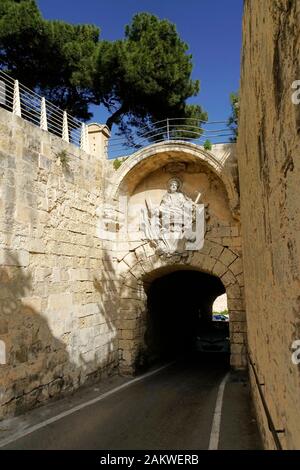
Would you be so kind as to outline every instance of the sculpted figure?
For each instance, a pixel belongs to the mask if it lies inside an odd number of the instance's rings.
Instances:
[[[161,224],[161,231],[164,236],[169,233],[172,238],[179,238],[184,236],[186,227],[191,224],[194,213],[194,205],[193,201],[181,192],[181,181],[177,178],[172,178],[169,182],[168,191],[162,198],[159,208],[159,213]],[[176,237],[175,232],[178,236]]]
[[[193,243],[196,239],[195,227],[196,215],[197,211],[199,212],[200,207],[197,203],[200,193],[195,203],[181,191],[181,182],[179,178],[173,177],[168,184],[168,191],[163,197],[159,206],[153,210],[148,207],[147,203],[148,216],[144,218],[143,226],[147,239],[152,241],[156,246],[158,252],[170,254],[175,252],[180,253],[186,250],[189,243]]]

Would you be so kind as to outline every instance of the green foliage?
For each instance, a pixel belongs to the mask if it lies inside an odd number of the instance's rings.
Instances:
[[[208,138],[204,143],[204,149],[210,151],[212,148],[212,144],[210,140]]]
[[[91,76],[93,69],[94,56],[98,43],[99,30],[93,25],[73,25],[60,21],[46,21],[42,17],[34,0],[22,0],[18,2],[10,0],[1,0],[0,5],[0,67],[18,79],[29,88],[33,88],[54,103],[80,118],[87,119],[91,116],[88,110],[88,105],[93,101],[93,94],[91,88]]]
[[[122,161],[119,159],[117,158],[113,160],[113,166],[115,170],[118,170],[121,165],[122,165]]]
[[[234,93],[230,93],[231,110],[231,114],[228,120],[228,125],[232,130],[234,135],[231,139],[232,143],[237,141],[238,132],[238,128],[239,108],[239,96],[238,92]]]
[[[118,170],[124,161],[126,161],[128,157],[124,157],[122,158],[115,158],[113,161],[113,168],[116,170]]]
[[[58,158],[63,168],[67,169],[69,166],[69,162],[70,160],[66,150],[62,150],[56,154],[57,160]]]
[[[6,69],[14,74],[18,75],[19,80],[24,81],[25,77],[26,84],[35,86],[37,78],[37,68],[41,61],[42,53],[41,45],[45,37],[45,31],[44,22],[34,1],[29,0],[18,2],[10,0],[3,0],[0,3],[0,54],[1,68]]]
[[[220,312],[213,312],[213,314],[218,314],[222,315],[229,316],[229,314],[228,310],[224,310]]]
[[[131,139],[133,130],[138,134],[143,130],[151,129],[155,121],[173,117],[194,118],[196,123],[207,120],[207,115],[199,105],[185,104],[188,99],[197,95],[199,91],[199,80],[191,80],[192,66],[192,57],[188,52],[188,46],[180,39],[174,24],[148,13],[140,13],[134,16],[131,24],[126,26],[124,39],[112,42],[99,40],[99,29],[93,25],[75,25],[60,21],[44,20],[34,0],[0,0],[0,67],[59,106],[80,118],[90,119],[89,104],[95,104],[105,106],[111,115],[106,122],[110,129],[115,123],[124,135]],[[190,121],[180,122],[189,126]],[[200,128],[196,133],[201,134]]]
[[[141,13],[134,16],[131,24],[126,27],[124,40],[109,44],[104,42],[100,48],[97,66],[98,74],[96,78],[95,90],[106,90],[103,103],[112,114],[107,122],[108,128],[117,123],[124,134],[131,128],[146,131],[151,130],[154,122],[173,117],[193,118],[199,121],[208,119],[199,105],[187,105],[185,100],[199,93],[199,80],[191,80],[192,64],[192,57],[187,53],[188,47],[179,37],[174,25],[166,20],[160,20],[156,16],[146,13]],[[187,124],[183,120],[181,124]]]

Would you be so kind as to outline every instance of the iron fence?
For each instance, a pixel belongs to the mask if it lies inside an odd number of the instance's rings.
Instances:
[[[193,118],[167,118],[138,130],[129,138],[121,135],[110,138],[108,145],[108,152],[110,158],[124,157],[150,144],[159,143],[159,142],[176,140],[195,143],[199,145],[205,145],[208,150],[211,145],[219,143],[230,143],[234,141],[235,137],[234,131],[227,126],[227,121],[203,121]]]
[[[76,145],[85,151],[89,152],[88,126],[84,123],[58,107],[7,74],[0,70],[0,106],[19,116],[44,130],[49,132],[61,138],[65,141]],[[235,136],[233,130],[229,128],[226,121],[201,121],[195,118],[168,118],[152,123],[125,136],[116,134],[107,141],[105,150],[110,159],[127,156],[136,151],[151,144],[166,141],[176,140],[190,142],[205,146],[209,149],[210,145],[218,143],[228,143],[233,141]]]
[[[6,73],[0,70],[0,106],[46,131],[47,131],[61,138],[65,141],[75,144],[83,150],[88,151],[88,141],[87,128],[86,124],[77,119],[47,100],[46,99],[11,77]]]

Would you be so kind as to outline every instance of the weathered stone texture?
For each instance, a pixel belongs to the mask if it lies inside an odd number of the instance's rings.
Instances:
[[[107,261],[108,267],[113,265],[117,271],[117,276],[122,283],[120,287],[119,324],[120,338],[120,369],[123,373],[131,372],[135,369],[139,356],[147,355],[147,348],[145,344],[145,331],[147,327],[147,299],[144,282],[150,283],[156,278],[180,269],[190,269],[199,270],[218,276],[222,281],[228,293],[230,314],[234,309],[235,320],[239,326],[231,324],[230,331],[232,348],[231,363],[234,368],[245,368],[246,362],[246,328],[243,295],[242,254],[239,212],[239,203],[237,165],[235,146],[231,144],[213,146],[212,152],[207,152],[199,146],[187,142],[174,141],[151,145],[130,156],[115,173],[112,168],[106,174],[109,189],[106,193],[106,202],[116,201],[116,210],[121,212],[122,208],[118,203],[120,196],[128,198],[128,220],[135,227],[133,241],[129,230],[115,245],[111,243],[106,244],[108,257]],[[181,255],[177,253],[166,257],[157,255],[153,245],[145,240],[137,230],[140,213],[137,209],[145,206],[145,199],[154,207],[158,207],[165,192],[171,175],[167,165],[178,164],[177,176],[183,181],[183,190],[191,199],[195,200],[195,195],[201,194],[201,203],[206,204],[206,230],[204,247],[198,251],[189,251]]]
[[[102,245],[97,233],[98,220],[97,209],[102,200],[102,161],[95,156],[91,156],[4,110],[0,110],[0,325],[0,338],[6,345],[6,365],[0,365],[0,418],[6,415],[20,412],[44,401],[50,397],[72,390],[89,380],[114,371],[118,360],[118,346],[116,340],[116,309],[106,309],[106,303],[112,304],[109,290],[106,299],[102,282]],[[58,153],[65,149],[68,156],[67,164],[61,163]]]
[[[144,352],[147,323],[147,296],[145,283],[178,269],[200,270],[220,277],[228,294],[229,311],[233,313],[230,329],[232,347],[231,364],[237,368],[245,368],[246,334],[244,302],[238,184],[235,149],[232,144],[214,146],[211,153],[194,144],[176,141],[152,145],[134,154],[115,172],[99,149],[104,147],[104,141],[97,146],[92,134],[92,155],[84,153],[75,147],[2,110],[0,114],[0,278],[0,340],[6,342],[7,364],[0,367],[2,380],[0,387],[0,418],[39,404],[48,398],[74,389],[87,381],[118,370],[124,373],[134,373]],[[166,165],[180,163],[185,190],[192,200],[200,193],[206,208],[206,226],[205,243],[201,250],[174,254],[167,257],[158,255],[148,241],[132,235],[130,230],[120,235],[125,212],[118,204],[120,195],[128,198],[128,217],[134,217],[133,208],[145,203],[145,197],[153,196],[153,203],[159,204],[166,191],[169,174]],[[121,216],[117,225],[113,219],[108,222],[111,232],[100,232],[106,222],[101,218],[106,205],[112,205]],[[63,164],[58,156],[61,149],[67,152],[69,162]],[[97,134],[101,126],[96,126]]]
[[[261,382],[265,384],[263,389],[276,429],[285,429],[284,434],[278,434],[283,447],[289,449],[300,449],[300,368],[291,361],[291,347],[294,340],[300,338],[299,308],[300,264],[300,157],[300,105],[292,104],[292,83],[300,78],[300,2],[284,0],[246,0],[243,29],[243,46],[240,119],[239,123],[238,156],[241,196],[241,207],[245,286],[249,348]],[[253,390],[262,433],[267,448],[274,448],[274,442],[268,427],[256,386],[253,379]]]

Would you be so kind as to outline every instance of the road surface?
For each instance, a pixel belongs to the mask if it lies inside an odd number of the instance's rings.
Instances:
[[[4,449],[94,449],[98,450],[137,449],[149,450],[154,449],[184,450],[216,448],[223,449],[260,449],[261,445],[255,421],[252,416],[249,386],[241,376],[234,373],[228,373],[228,366],[219,355],[212,355],[207,357],[201,356],[179,360],[155,373],[140,379],[127,386],[119,388],[98,401],[88,405],[83,393],[78,411],[68,405],[68,413],[65,417],[60,401],[51,406],[51,424],[47,420],[47,406],[26,414],[26,435],[8,428],[9,434],[0,430],[0,446]],[[13,426],[17,426],[19,418],[12,421]],[[6,441],[11,441],[3,446]]]

